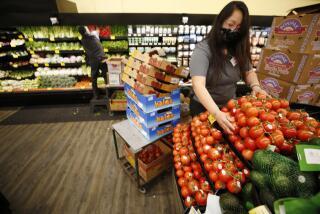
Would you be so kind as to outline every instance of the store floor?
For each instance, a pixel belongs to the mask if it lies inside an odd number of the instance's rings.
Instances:
[[[45,123],[11,124],[2,124],[3,121],[7,121],[21,110],[21,108],[0,109],[0,190],[10,202],[13,213],[68,213],[108,213],[119,214],[150,213],[154,214],[161,213],[178,213],[177,196],[174,191],[171,173],[165,174],[154,182],[148,190],[147,194],[143,194],[138,191],[135,185],[127,176],[116,159],[110,126],[120,120],[108,120],[92,121]]]

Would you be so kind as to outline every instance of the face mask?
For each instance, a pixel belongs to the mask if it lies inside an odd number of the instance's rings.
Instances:
[[[240,32],[236,30],[227,29],[223,28],[221,28],[221,32],[223,41],[228,44],[233,44],[237,42],[238,40],[239,42],[240,36]]]

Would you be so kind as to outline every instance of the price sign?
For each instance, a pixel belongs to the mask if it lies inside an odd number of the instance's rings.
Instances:
[[[29,38],[27,39],[31,42],[34,41],[33,38]]]
[[[32,50],[28,51],[31,53],[29,54],[33,54],[36,53]]]
[[[34,67],[38,67],[39,66],[36,62],[34,65]]]
[[[110,38],[111,40],[115,40],[115,36],[113,35],[111,35]]]
[[[60,50],[55,50],[55,53],[58,54],[60,53]]]
[[[49,67],[49,64],[47,63],[45,63],[45,67]]]
[[[55,41],[55,38],[54,37],[50,37],[49,40],[51,41]]]
[[[62,61],[61,66],[65,66],[65,63],[63,62]]]
[[[109,52],[107,48],[104,48],[104,52],[107,52],[105,53]]]

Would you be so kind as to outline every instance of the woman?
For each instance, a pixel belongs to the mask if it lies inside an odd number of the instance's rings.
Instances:
[[[267,94],[260,86],[256,73],[251,70],[249,36],[249,15],[247,6],[243,2],[237,1],[232,1],[224,7],[220,13],[216,18],[213,28],[206,39],[197,45],[191,57],[190,70],[192,78],[193,89],[195,94],[191,101],[190,107],[192,115],[196,115],[206,110],[213,115],[218,123],[227,133],[231,133],[234,129],[231,123],[231,119],[223,112],[218,108],[225,105],[230,99],[235,98],[236,90],[236,83],[242,79],[252,88],[252,94],[260,93]]]

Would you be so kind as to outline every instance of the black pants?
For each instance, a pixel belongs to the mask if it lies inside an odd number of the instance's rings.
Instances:
[[[92,85],[94,96],[97,97],[99,96],[99,92],[97,84],[97,79],[99,75],[99,70],[101,70],[101,74],[104,79],[106,85],[107,83],[107,75],[106,77],[108,70],[106,62],[96,61],[91,63],[91,71]]]
[[[190,104],[190,108],[191,116],[193,117],[200,114],[201,113],[206,111],[205,107],[200,103],[192,98],[191,99]]]

